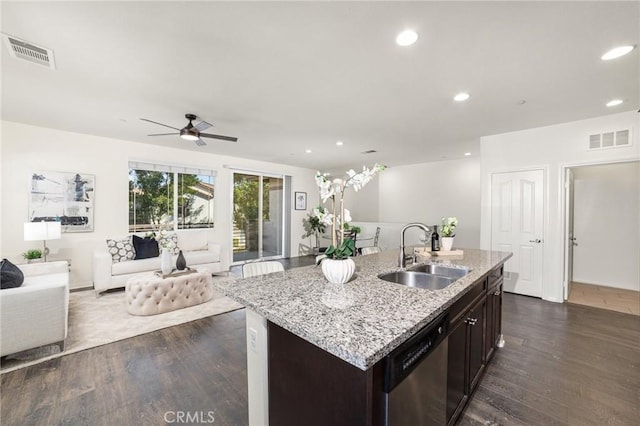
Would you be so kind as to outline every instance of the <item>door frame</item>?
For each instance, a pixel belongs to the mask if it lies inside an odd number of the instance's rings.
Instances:
[[[566,170],[579,167],[627,163],[640,162],[640,158],[631,158],[629,159],[607,160],[564,163],[560,163],[559,171],[561,178],[559,183],[560,185],[559,192],[561,196],[560,204],[561,208],[561,213],[560,217],[562,222],[562,242],[563,248],[562,281],[563,301],[568,300],[569,294],[569,283],[567,279],[569,275],[568,270],[569,266],[568,257],[569,256],[568,249],[569,240],[567,224],[568,222],[567,200],[568,194],[566,181],[567,177]]]
[[[230,178],[230,187],[231,201],[229,211],[230,234],[228,236],[230,244],[229,256],[231,266],[241,265],[246,263],[257,262],[265,260],[278,259],[283,259],[288,252],[286,248],[288,231],[286,226],[290,221],[287,215],[291,212],[287,207],[288,182],[285,174],[244,169],[240,168],[229,168],[231,173]],[[251,175],[259,177],[261,184],[264,177],[282,178],[283,186],[282,215],[282,229],[281,234],[282,252],[280,255],[265,257],[262,256],[262,249],[259,250],[259,258],[242,261],[234,261],[233,250],[233,221],[234,195],[234,177],[235,173]],[[262,221],[259,221],[259,235],[262,236]],[[259,209],[261,212],[263,200],[261,196],[259,199]],[[260,247],[262,247],[262,241],[259,241]],[[263,188],[260,184],[258,188]]]
[[[532,165],[528,166],[493,169],[488,171],[488,192],[486,192],[489,200],[488,211],[488,239],[489,245],[487,249],[492,251],[493,243],[493,201],[492,197],[493,193],[493,174],[514,173],[532,171],[537,171],[539,170],[543,172],[543,200],[544,204],[543,209],[543,240],[546,245],[549,241],[549,217],[550,213],[549,192],[549,164],[542,165]],[[541,299],[546,301],[545,294],[545,286],[547,271],[546,255],[550,251],[543,246],[542,261],[542,290]]]

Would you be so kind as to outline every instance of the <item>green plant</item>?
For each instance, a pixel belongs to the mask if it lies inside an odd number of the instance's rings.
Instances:
[[[320,206],[312,211],[307,218],[303,218],[303,225],[305,232],[302,238],[308,238],[315,235],[316,247],[319,247],[319,234],[326,232],[327,223],[323,221],[327,213],[324,208]]]
[[[330,245],[324,254],[327,258],[337,260],[341,260],[346,259],[351,256],[355,253],[355,244],[354,240],[350,239],[343,240],[343,242],[336,246]]]
[[[23,253],[23,257],[28,260],[39,259],[42,257],[42,251],[38,249],[30,249]]]
[[[447,217],[449,218],[442,217],[441,234],[442,237],[454,237],[455,235],[455,229],[458,223],[457,218],[455,217]]]

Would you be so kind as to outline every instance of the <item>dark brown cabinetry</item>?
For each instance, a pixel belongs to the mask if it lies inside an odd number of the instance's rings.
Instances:
[[[502,320],[502,299],[503,277],[503,267],[501,266],[495,269],[490,273],[488,279],[486,328],[485,359],[489,360],[495,349],[499,344],[502,338],[501,328]]]
[[[365,372],[268,321],[269,349],[269,411],[270,423],[280,426],[314,425],[377,426],[386,423],[385,360],[381,360]],[[501,338],[502,282],[502,264],[474,283],[469,290],[444,313],[448,322],[447,330],[446,369],[446,419],[448,426],[456,423],[478,384],[487,363]]]
[[[484,329],[487,305],[485,292],[483,291],[470,305],[465,307],[455,323],[450,326],[448,361],[447,394],[447,424],[454,424],[462,411],[478,382],[485,365],[485,333]],[[483,283],[475,284],[484,290],[486,286],[486,279]]]

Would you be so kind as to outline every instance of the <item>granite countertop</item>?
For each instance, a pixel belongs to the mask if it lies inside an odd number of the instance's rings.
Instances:
[[[442,290],[433,291],[409,287],[381,280],[376,275],[399,270],[397,264],[398,250],[390,250],[378,254],[355,257],[356,274],[348,284],[336,285],[328,283],[319,267],[312,266],[290,269],[284,273],[277,273],[244,279],[214,281],[214,285],[223,293],[274,323],[330,353],[363,370],[368,369],[436,317],[464,294],[471,285],[493,268],[511,258],[511,253],[464,249],[464,256],[430,258],[423,263],[434,263],[465,266],[472,269],[470,273]]]

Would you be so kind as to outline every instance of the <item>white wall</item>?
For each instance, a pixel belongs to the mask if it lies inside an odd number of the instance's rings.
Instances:
[[[591,119],[490,136],[481,138],[481,247],[487,249],[491,248],[491,219],[490,215],[491,197],[491,173],[538,168],[545,168],[546,174],[543,290],[542,295],[543,299],[559,302],[563,302],[564,247],[563,243],[564,209],[561,175],[565,166],[594,163],[610,162],[640,158],[640,145],[638,141],[639,118],[635,110],[622,113],[604,116]],[[587,150],[588,136],[592,134],[631,128],[632,146],[605,150]]]
[[[23,242],[23,223],[28,219],[28,172],[36,170],[55,171],[76,171],[96,175],[95,202],[95,223],[94,232],[86,233],[63,234],[63,239],[49,242],[54,258],[70,259],[72,263],[71,282],[72,287],[91,286],[91,254],[93,249],[104,246],[105,238],[128,234],[128,162],[132,160],[204,167],[217,170],[216,191],[216,222],[214,230],[215,238],[226,246],[226,254],[230,257],[231,215],[231,170],[224,165],[292,176],[292,191],[302,191],[312,195],[317,193],[313,170],[277,164],[157,146],[38,127],[3,121],[2,126],[1,162],[2,188],[0,255],[17,261],[26,249],[34,247],[33,242]],[[296,211],[291,209],[291,255],[296,256],[303,241],[301,237],[303,233],[302,221],[306,211]]]
[[[621,288],[640,291],[640,162],[633,162],[606,165],[590,166],[573,168],[574,176],[574,232],[578,245],[574,249],[573,280],[577,282]]]
[[[456,230],[455,247],[480,248],[480,159],[475,156],[463,159],[416,164],[389,168],[379,175],[378,221],[395,223],[422,222],[429,226],[440,225],[442,216],[454,216],[458,218],[459,224]]]

